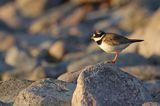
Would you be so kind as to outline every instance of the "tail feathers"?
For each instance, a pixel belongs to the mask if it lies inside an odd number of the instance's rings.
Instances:
[[[145,40],[132,39],[131,42],[133,43],[137,42],[141,42]]]

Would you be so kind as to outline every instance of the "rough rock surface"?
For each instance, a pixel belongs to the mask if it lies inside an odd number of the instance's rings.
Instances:
[[[154,96],[156,96],[160,91],[160,80],[152,80],[144,82],[145,86],[148,90],[149,92],[150,90],[150,93]]]
[[[147,102],[142,105],[143,106],[160,106],[160,103],[156,102]]]
[[[5,81],[1,81],[0,84],[0,101],[7,103],[13,102],[14,101],[16,96],[17,96],[19,92],[29,86],[32,82],[33,81],[24,80],[10,79],[12,80]]]
[[[43,79],[45,80],[41,80],[34,83],[30,86],[21,92],[19,94],[16,99],[14,103],[14,106],[70,106],[71,104],[71,100],[72,96],[75,86],[74,84],[70,83],[66,83],[61,81],[50,79]]]
[[[84,69],[82,73],[80,74],[77,82],[77,86],[74,92],[72,100],[72,106],[119,106],[128,106],[132,105],[139,106],[143,104],[143,103],[147,101],[151,101],[152,99],[150,95],[143,85],[139,80],[132,76],[122,71],[115,66],[109,64],[103,63],[98,64],[93,66],[90,66]]]

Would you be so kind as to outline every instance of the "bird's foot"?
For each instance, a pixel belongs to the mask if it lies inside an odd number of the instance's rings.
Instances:
[[[115,64],[117,62],[113,61],[108,61],[107,63]]]

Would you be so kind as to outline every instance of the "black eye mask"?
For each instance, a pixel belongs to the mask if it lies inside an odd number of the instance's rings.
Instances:
[[[93,37],[97,38],[102,36],[106,33],[103,32],[99,32],[101,33],[95,33],[95,36]]]

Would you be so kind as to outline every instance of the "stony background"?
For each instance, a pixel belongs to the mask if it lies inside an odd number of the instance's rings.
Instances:
[[[35,104],[38,106],[67,106],[79,104],[79,106],[83,105],[94,106],[112,105],[137,105],[150,106],[157,106],[160,101],[160,0],[0,0],[0,106],[35,106]],[[125,50],[121,54],[118,61],[115,66],[106,65],[105,61],[111,60],[114,56],[113,54],[108,54],[99,49],[95,43],[90,40],[91,34],[98,29],[108,32],[112,32],[120,34],[130,38],[135,38],[144,39],[144,42],[131,45]],[[130,83],[121,81],[119,82],[113,78],[114,82],[126,86],[130,86],[132,90],[136,91],[132,94],[129,89],[120,97],[124,97],[120,104],[109,99],[109,102],[103,104],[102,100],[111,97],[119,102],[120,98],[115,98],[115,92],[119,92],[124,90],[124,88],[118,89],[114,85],[109,75],[119,76],[124,75],[124,80],[134,79]],[[112,69],[113,73],[107,73],[105,77],[99,73],[96,78],[102,85],[98,85],[99,83],[95,82],[95,89],[91,83],[85,81],[90,80],[90,76],[97,74],[96,70],[101,70],[105,72]],[[103,95],[100,99],[98,94],[96,93],[102,91],[108,96]],[[139,92],[137,97],[139,101],[132,100],[136,92]],[[126,95],[133,96],[128,99],[128,104],[124,100]],[[103,85],[104,80],[107,80],[106,83],[110,83],[112,86],[105,85],[105,88]],[[82,98],[79,98],[76,93],[77,92],[86,91],[82,93],[80,93]],[[108,94],[110,87],[114,88],[113,92]],[[84,68],[92,64],[91,68]],[[99,90],[96,86],[102,86]],[[98,65],[94,65],[98,63],[100,64],[100,69]],[[149,91],[144,90],[145,88]],[[77,101],[82,100],[83,102]]]

